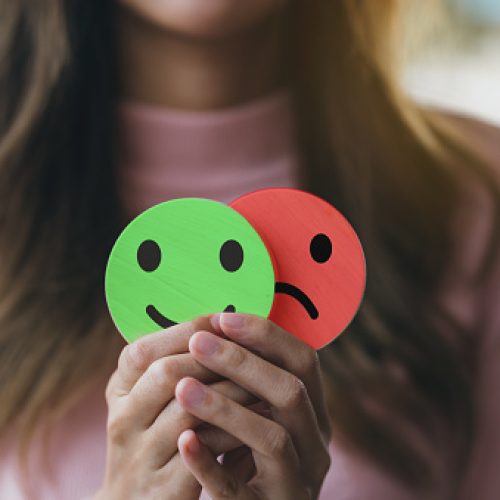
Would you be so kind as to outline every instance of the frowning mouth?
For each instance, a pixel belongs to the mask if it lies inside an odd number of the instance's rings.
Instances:
[[[291,284],[283,282],[277,282],[275,286],[275,293],[287,294],[295,299],[304,307],[311,319],[316,320],[319,316],[319,312],[309,297],[301,290],[297,287]],[[165,316],[153,305],[148,305],[146,308],[146,313],[150,319],[163,329],[165,329],[178,324],[178,323]],[[235,309],[234,305],[228,305],[224,310],[224,312],[235,312]]]
[[[162,328],[165,329],[178,324],[178,323],[170,319],[162,314],[156,307],[152,305],[148,305],[146,308],[146,313],[152,321]],[[235,312],[235,307],[232,305],[228,305],[224,310],[224,312]]]
[[[314,320],[318,318],[319,314],[317,309],[311,300],[303,291],[291,284],[282,282],[277,282],[275,286],[275,293],[281,293],[289,295],[297,300],[306,310],[310,317]]]

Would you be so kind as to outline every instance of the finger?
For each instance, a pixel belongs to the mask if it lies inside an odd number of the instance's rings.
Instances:
[[[221,313],[210,316],[210,321],[213,328],[216,332],[222,333],[239,344],[249,349],[270,362],[297,376],[305,384],[311,401],[315,410],[319,425],[328,441],[330,437],[330,421],[324,397],[324,390],[320,365],[317,352],[309,346],[271,321],[254,315],[227,313]]]
[[[123,396],[128,394],[134,385],[152,362],[160,358],[168,356],[187,352],[188,348],[188,342],[191,335],[200,329],[212,329],[207,316],[202,316],[192,321],[179,324],[158,332],[144,336],[124,348],[121,353],[118,361],[117,376],[108,391],[116,396]]]
[[[201,422],[197,417],[183,408],[176,399],[173,399],[162,411],[154,423],[146,432],[145,438],[149,448],[153,450],[150,455],[153,461],[152,466],[158,468],[163,466],[168,463],[177,450],[177,440],[180,433],[187,429],[198,426]],[[231,382],[227,381],[218,382],[211,385],[212,390],[240,404],[247,405],[255,402],[255,397],[240,387]],[[226,439],[224,443],[219,443],[213,450],[219,454],[242,445],[234,436],[232,440]],[[224,448],[224,444],[230,444],[229,448]]]
[[[199,440],[217,456],[228,453],[241,448],[242,444],[237,438],[220,429],[209,425],[195,428]]]
[[[248,500],[257,498],[255,494],[242,482],[228,472],[225,467],[218,462],[215,457],[199,440],[196,436],[195,432],[191,430],[187,430],[180,435],[178,442],[179,451],[186,466],[191,472],[205,490],[214,500],[232,498],[230,499]]]
[[[181,499],[188,498],[198,498],[200,494],[201,486],[189,469],[185,465],[180,453],[176,453],[166,465],[158,471],[163,483],[168,484],[173,484],[174,480],[177,487],[178,494],[171,494],[173,498],[177,498]],[[207,443],[200,430],[197,430],[197,438],[216,456],[232,448],[236,442],[240,444],[236,445],[241,448],[241,443],[233,437],[221,430],[212,428],[219,433],[219,437],[212,442]],[[248,473],[243,469],[247,464],[242,461],[236,466],[227,468],[232,472],[236,469],[236,474],[240,474],[241,478],[248,477]],[[176,441],[176,450],[178,445]]]
[[[181,378],[190,375],[206,382],[214,382],[221,377],[198,363],[189,353],[184,353],[161,358],[153,362],[139,379],[127,397],[120,400],[126,407],[126,411],[130,427],[143,431],[152,425],[159,415],[173,398],[176,384]]]
[[[190,351],[194,358],[211,370],[218,373],[232,381],[271,405],[274,419],[285,427],[291,435],[300,457],[308,457],[312,460],[319,459],[318,454],[322,453],[326,455],[316,417],[304,384],[294,375],[270,363],[237,344],[220,338],[208,332],[197,332],[190,340]]]
[[[282,426],[275,422],[259,415],[218,393],[209,387],[192,378],[185,378],[178,383],[176,389],[176,398],[185,409],[200,419],[218,427],[231,434],[253,450],[256,465],[258,474],[262,476],[269,475],[293,481],[293,475],[298,472],[298,458],[289,434]]]
[[[181,500],[195,498],[200,498],[201,489],[201,485],[186,465],[180,453],[176,453],[169,462],[167,466],[162,468],[157,471],[158,476],[157,480],[159,484],[169,485],[168,500]],[[176,491],[172,491],[174,487]]]
[[[254,477],[256,472],[255,465],[250,448],[246,446],[241,446],[224,454],[222,462],[229,472],[241,481],[246,483]],[[198,438],[202,439],[197,431]]]

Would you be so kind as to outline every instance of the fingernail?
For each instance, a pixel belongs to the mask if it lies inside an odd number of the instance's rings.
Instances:
[[[234,330],[237,329],[241,329],[244,325],[245,320],[245,316],[240,314],[232,313],[221,313],[219,321],[222,329],[226,328]]]
[[[187,386],[184,390],[184,397],[187,403],[191,406],[199,406],[203,401],[205,397],[206,393],[205,389],[203,385],[195,381],[190,381]]]
[[[202,354],[207,355],[212,355],[219,349],[220,341],[218,337],[207,332],[198,332],[192,339],[192,345],[196,351]]]
[[[200,446],[196,435],[193,430],[192,433],[189,437],[190,437],[190,441],[188,441],[187,449],[189,453],[193,454],[197,454],[200,450]]]

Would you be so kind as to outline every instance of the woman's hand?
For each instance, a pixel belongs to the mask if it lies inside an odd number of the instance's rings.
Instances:
[[[271,322],[254,316],[228,313],[213,316],[211,320],[214,331],[224,333],[232,342],[203,330],[192,336],[188,348],[197,361],[210,370],[232,381],[269,405],[272,418],[267,418],[241,405],[191,377],[183,378],[176,386],[176,398],[185,410],[200,419],[226,431],[251,449],[257,473],[248,481],[225,464],[220,464],[207,446],[203,444],[193,430],[187,430],[180,435],[178,445],[185,464],[212,498],[261,499],[309,499],[317,497],[330,464],[328,445],[330,438],[330,426],[323,394],[319,365],[315,351]]]
[[[136,498],[186,499],[199,498],[201,487],[183,463],[178,453],[177,442],[180,433],[200,423],[194,415],[184,411],[174,399],[174,393],[177,382],[186,375],[211,384],[211,391],[241,404],[251,404],[255,399],[247,392],[229,381],[220,381],[221,377],[196,362],[188,352],[189,337],[196,331],[211,327],[207,318],[200,318],[192,323],[180,324],[161,332],[144,337],[124,348],[120,356],[117,369],[109,381],[106,392],[106,398],[109,408],[107,433],[107,462],[104,485],[94,498],[106,500]],[[241,445],[239,441],[220,430],[207,428],[199,431],[200,439],[217,454],[236,448]]]

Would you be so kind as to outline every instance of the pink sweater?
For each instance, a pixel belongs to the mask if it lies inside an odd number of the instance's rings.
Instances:
[[[121,166],[120,190],[125,207],[131,216],[156,203],[173,197],[200,196],[227,202],[248,191],[267,186],[298,186],[298,161],[289,93],[281,91],[244,105],[213,112],[190,112],[158,109],[131,102],[124,103],[121,110],[124,128],[124,145]],[[449,284],[443,299],[452,311],[467,321],[483,320],[484,328],[479,342],[481,355],[479,385],[477,393],[480,427],[468,474],[461,488],[461,499],[495,500],[500,498],[500,433],[497,426],[500,421],[500,316],[498,307],[500,274],[492,281],[492,290],[484,290],[484,295],[472,294],[458,280]],[[105,436],[106,408],[103,393],[106,381],[78,403],[54,433],[48,456],[40,456],[38,446],[34,446],[30,458],[31,467],[29,481],[24,487],[31,491],[28,497],[42,500],[77,499],[90,496],[101,486],[105,464]],[[352,451],[331,443],[332,465],[324,484],[320,499],[347,500],[417,500],[419,496]],[[15,459],[16,438],[14,433],[0,441],[0,499],[13,500],[25,497]],[[464,255],[475,255],[479,250],[475,246],[485,228],[474,224],[477,238],[472,235],[464,244]],[[446,483],[442,491],[436,492],[435,498],[446,498]],[[471,258],[466,257],[467,265],[473,265]]]

